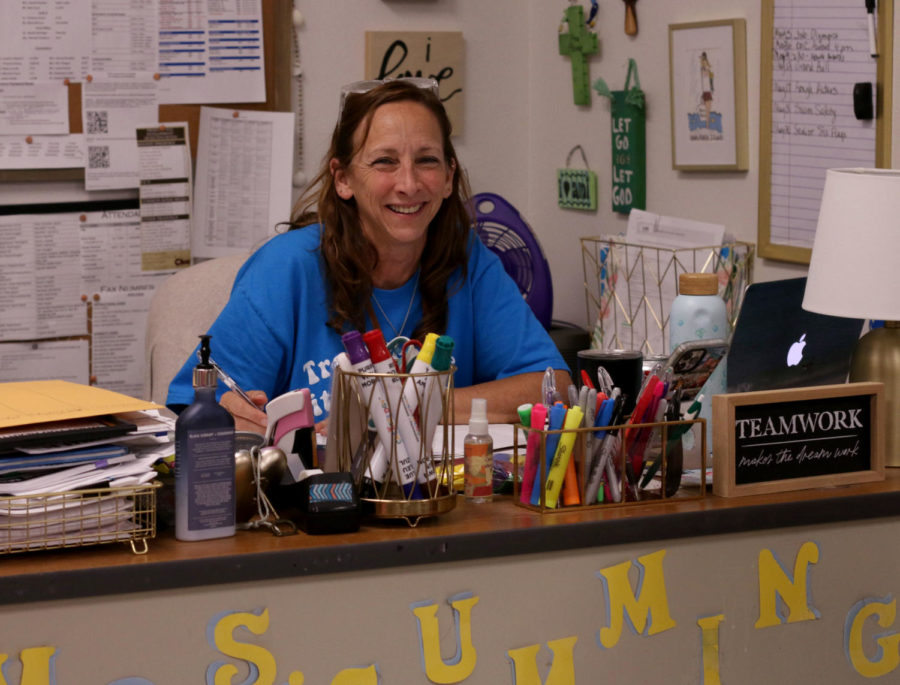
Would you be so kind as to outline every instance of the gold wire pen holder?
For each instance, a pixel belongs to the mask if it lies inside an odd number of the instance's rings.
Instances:
[[[719,277],[719,294],[725,301],[730,327],[735,324],[742,302],[745,288],[751,281],[755,247],[752,243],[737,241],[715,246],[679,249],[655,247],[627,242],[615,236],[581,238],[587,317],[592,326],[591,348],[640,350],[645,357],[669,353],[668,327],[671,304],[678,290],[678,278],[681,273],[716,273]]]
[[[336,368],[329,421],[335,423],[335,429],[330,428],[325,467],[351,473],[365,511],[377,518],[404,519],[413,527],[423,518],[435,516],[451,511],[457,503],[453,484],[453,430],[453,380],[454,366],[447,370],[418,373],[362,373]],[[410,416],[402,406],[402,394],[391,390],[395,387],[415,387],[415,409],[413,416],[419,435],[419,444],[408,452],[399,423]],[[389,427],[388,444],[382,439],[370,418],[374,412],[383,412]],[[378,403],[379,394],[386,400],[384,406]],[[440,445],[439,450],[433,450],[433,445]],[[440,437],[434,440],[434,431]]]
[[[33,495],[0,497],[0,554],[4,554],[61,548],[80,547],[117,542],[129,543],[133,554],[145,554],[148,550],[147,540],[156,536],[156,491],[162,483],[154,482],[135,486],[85,489],[66,492],[55,492]]]
[[[647,504],[674,499],[687,500],[705,498],[708,484],[705,418],[684,420],[570,429],[544,430],[528,429],[526,446],[522,444],[517,430],[515,436],[513,494],[515,505],[543,514],[548,513]],[[601,469],[612,468],[613,475],[599,482],[594,499],[588,500],[595,471],[594,462],[588,463],[598,431],[610,435],[609,468],[602,462]],[[683,440],[685,436],[699,446],[699,470],[696,484],[684,482],[684,453]],[[565,473],[554,467],[566,435],[569,439],[568,458],[574,466]],[[564,479],[555,502],[549,501],[548,480],[550,476]],[[528,458],[535,459],[534,475],[528,490]],[[608,485],[609,478],[618,482],[616,486]],[[548,458],[548,441],[553,454]],[[539,488],[535,502],[533,488]],[[528,491],[523,502],[523,489]]]

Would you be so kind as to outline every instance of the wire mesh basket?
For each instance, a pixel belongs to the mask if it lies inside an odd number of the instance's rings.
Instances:
[[[645,357],[669,353],[668,328],[671,305],[678,291],[678,278],[681,273],[716,273],[719,278],[719,295],[725,300],[730,328],[735,324],[742,302],[745,288],[751,281],[755,245],[738,241],[716,246],[678,249],[654,247],[627,242],[612,236],[581,238],[587,316],[593,327],[591,346],[595,349],[617,349],[640,350]]]
[[[144,485],[122,487],[89,489],[36,495],[0,497],[0,554],[70,547],[78,547],[117,542],[128,543],[135,554],[145,554],[148,550],[147,540],[156,536],[156,492],[161,483],[155,481]]]
[[[421,518],[435,516],[452,510],[457,502],[453,484],[453,431],[447,428],[453,425],[453,376],[455,366],[447,370],[421,373],[362,373],[335,369],[330,421],[336,424],[330,431],[326,459],[326,470],[335,469],[352,474],[360,499],[367,511],[377,518],[400,518],[415,526]],[[380,434],[371,418],[377,411],[386,418],[389,434]],[[415,388],[414,400],[406,403],[399,388]]]
[[[523,446],[516,435],[514,450],[514,472],[520,475],[515,479],[513,497],[516,505],[541,513],[546,513],[645,504],[671,499],[687,500],[704,498],[709,484],[705,419],[687,420],[629,424],[614,426],[553,430],[529,430],[527,443]],[[696,461],[699,469],[691,468],[689,477],[686,467],[690,461]],[[697,455],[686,454],[685,441]]]

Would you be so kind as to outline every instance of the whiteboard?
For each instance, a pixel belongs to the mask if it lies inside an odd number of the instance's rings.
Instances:
[[[877,28],[878,57],[870,55],[867,15],[862,0],[762,0],[759,209],[758,254],[763,257],[808,264],[813,244],[826,169],[840,167],[886,167],[890,165],[890,101],[893,0],[879,1]],[[871,82],[877,94],[874,120],[857,120],[852,103],[855,83]]]

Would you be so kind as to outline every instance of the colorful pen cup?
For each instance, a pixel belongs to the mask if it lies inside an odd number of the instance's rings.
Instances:
[[[586,371],[596,387],[598,377],[597,372],[599,367],[603,367],[607,371],[615,386],[620,388],[626,398],[624,410],[625,415],[630,414],[634,407],[637,396],[640,390],[643,378],[643,356],[640,351],[624,350],[605,350],[590,349],[577,352],[578,368],[577,381],[581,383],[581,370]]]

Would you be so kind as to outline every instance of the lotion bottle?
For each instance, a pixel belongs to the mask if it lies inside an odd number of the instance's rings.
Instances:
[[[175,426],[175,535],[178,540],[192,541],[231,536],[235,534],[235,432],[233,416],[216,401],[217,373],[210,361],[210,335],[201,335],[200,362],[193,371],[194,402],[178,416]]]
[[[489,432],[485,399],[475,398],[472,401],[468,432],[464,440],[464,494],[466,499],[475,503],[483,503],[492,501],[493,489],[493,442]]]

